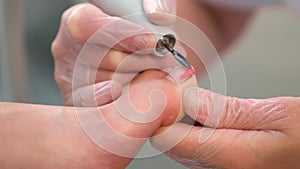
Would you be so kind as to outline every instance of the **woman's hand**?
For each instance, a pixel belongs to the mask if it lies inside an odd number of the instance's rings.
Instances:
[[[99,8],[91,4],[79,4],[69,9],[63,14],[60,29],[58,34],[52,45],[52,50],[55,61],[55,78],[61,89],[64,100],[68,105],[85,106],[93,106],[106,104],[119,97],[121,92],[121,86],[128,83],[138,72],[152,67],[165,70],[179,64],[170,56],[162,58],[153,57],[151,53],[156,44],[156,39],[153,33],[143,27],[131,22],[107,15]],[[229,11],[208,6],[195,0],[189,1],[177,1],[177,6],[175,0],[168,0],[163,2],[148,0],[144,0],[144,9],[149,19],[153,24],[164,25],[172,25],[175,21],[174,15],[177,13],[179,17],[186,19],[195,25],[209,37],[217,49],[221,50],[232,41],[244,26],[251,13],[247,11]],[[195,66],[199,75],[204,69],[201,62],[190,49],[186,48],[187,51],[186,55]],[[183,48],[176,46],[177,50]],[[234,29],[229,25],[235,25]],[[95,97],[96,103],[93,102]]]
[[[195,120],[204,125],[201,127],[192,126],[180,123],[173,126],[173,132],[164,138],[152,140],[154,146],[163,151],[163,147],[167,146],[171,139],[175,139],[178,135],[187,134],[187,136],[175,147],[166,153],[169,156],[179,162],[191,168],[230,168],[234,169],[245,168],[243,169],[258,168],[264,169],[271,168],[298,168],[300,155],[300,134],[299,130],[300,124],[300,98],[285,97],[266,99],[243,99],[231,97],[227,97],[198,88],[191,88],[186,90],[183,100],[184,111]],[[158,133],[167,129],[169,127],[162,127]],[[188,131],[190,128],[189,132],[180,134],[181,131]]]
[[[122,90],[121,86],[126,84],[139,72],[149,68],[167,69],[174,66],[176,62],[174,58],[170,57],[159,58],[151,55],[156,43],[156,38],[154,34],[150,32],[145,28],[132,22],[108,15],[104,13],[97,7],[91,4],[79,4],[69,9],[63,14],[60,29],[58,34],[52,45],[52,50],[55,61],[55,78],[60,87],[64,99],[67,105],[86,106],[95,106],[93,98],[96,100],[96,105],[102,105],[110,102],[120,96]],[[171,18],[164,14],[156,14],[161,10],[153,4],[152,5],[144,4],[148,6],[147,10],[152,10],[153,21],[158,24],[164,20],[168,21]]]

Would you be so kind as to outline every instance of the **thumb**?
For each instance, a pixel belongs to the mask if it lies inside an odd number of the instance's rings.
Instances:
[[[133,52],[147,49],[152,48],[155,44],[156,40],[154,35],[150,33],[147,29],[139,25],[132,22],[108,15],[101,10],[97,7],[91,4],[85,3],[74,6],[66,12],[62,18],[62,28],[66,27],[66,29],[61,29],[68,32],[61,35],[70,36],[71,40],[83,43],[87,42],[98,45],[103,45],[109,47],[113,47],[118,50],[129,52]]]
[[[113,81],[106,81],[88,86],[86,86],[79,88],[73,92],[72,96],[68,102],[66,103],[73,103],[72,105],[80,107],[95,107],[103,105],[111,102],[116,99],[121,95],[122,89],[121,85],[117,82]]]
[[[274,142],[274,139],[282,136],[278,133],[273,135],[262,133],[255,131],[244,132],[240,130],[224,129],[216,129],[192,126],[182,123],[177,123],[167,127],[161,127],[155,134],[156,136],[151,138],[151,144],[158,150],[165,153],[168,156],[178,162],[190,168],[257,168],[250,165],[254,160],[257,163],[261,162],[261,157],[257,154],[263,154],[263,151],[274,153],[274,146],[265,143]],[[276,142],[275,146],[280,147],[280,144]],[[256,148],[264,145],[263,149]]]
[[[176,18],[176,0],[144,0],[143,2],[144,6],[144,10],[147,15],[148,19],[155,24],[160,25],[170,25],[175,22]]]
[[[184,101],[183,106],[186,113],[195,120],[201,123],[205,126],[216,128],[236,129],[241,130],[284,130],[289,117],[287,109],[288,109],[288,102],[289,98],[285,97],[278,98],[264,99],[244,99],[232,97],[227,97],[219,94],[213,93],[210,91],[199,88],[188,88],[184,94]]]

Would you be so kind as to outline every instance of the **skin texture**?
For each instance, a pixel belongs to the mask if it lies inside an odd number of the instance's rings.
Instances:
[[[196,127],[181,123],[173,125],[173,133],[169,133],[165,138],[153,139],[152,143],[158,150],[165,151],[164,147],[168,147],[168,144],[174,140],[187,129],[191,129],[187,137],[175,147],[165,154],[190,168],[226,168],[235,169],[260,168],[264,169],[285,168],[299,168],[300,148],[299,116],[300,102],[299,98],[286,97],[263,99],[245,99],[221,96],[199,88],[195,88],[186,90],[183,101],[184,109],[187,114],[202,125],[202,127]],[[198,1],[178,1],[178,15],[188,20],[203,30],[213,43],[218,51],[223,51],[233,44],[247,24],[246,24],[254,11],[250,10],[240,10],[207,5]],[[203,70],[200,63],[192,62],[198,70]],[[187,49],[188,56],[193,60],[192,53]],[[162,127],[157,133],[164,131],[169,127]],[[203,15],[198,15],[202,12],[207,14]]]
[[[148,95],[150,90],[157,89],[164,91],[167,104],[162,115],[154,121],[143,125],[131,122],[121,116],[115,107],[112,101],[127,101],[129,100],[121,100],[129,97],[122,97],[121,92],[121,84],[111,81],[105,81],[112,79],[112,72],[114,72],[118,63],[122,62],[129,52],[143,49],[152,48],[154,44],[153,36],[145,29],[131,23],[122,21],[117,18],[108,16],[101,12],[101,10],[92,5],[86,4],[83,4],[73,7],[66,11],[62,17],[62,23],[57,37],[53,43],[52,48],[53,54],[55,61],[55,77],[61,89],[65,100],[68,105],[74,105],[73,95],[75,94],[75,102],[84,103],[82,106],[90,106],[89,100],[92,95],[86,95],[86,91],[95,90],[97,105],[109,104],[99,107],[99,111],[110,124],[117,131],[125,135],[140,138],[151,136],[159,127],[169,125],[179,118],[178,114],[181,110],[181,93],[183,89],[176,86],[166,74],[151,71],[141,74],[132,84],[128,91],[123,92],[129,94],[130,101],[140,110],[146,110],[149,106],[149,100],[141,100],[141,96]],[[81,128],[76,115],[74,107],[60,107],[40,105],[33,105],[9,103],[1,103],[0,110],[0,120],[1,126],[0,131],[1,139],[0,168],[117,168],[124,168],[129,164],[132,159],[114,155],[96,146],[87,136]],[[130,25],[127,30],[139,31],[142,37],[133,37],[124,39],[121,43],[117,44],[107,53],[108,59],[103,61],[101,71],[93,63],[95,56],[85,60],[89,61],[96,71],[96,79],[87,86],[79,86],[72,92],[73,72],[77,57],[84,44],[91,36],[94,32],[110,23],[115,21],[122,25]],[[206,15],[211,13],[203,7],[204,10],[199,13],[194,13],[207,19],[207,23],[197,24],[202,25],[208,25],[207,29],[202,28],[209,36],[216,45],[218,49],[221,49],[222,40],[218,38],[217,27]],[[168,63],[161,68],[172,67],[174,62],[169,60],[164,61],[160,60],[160,63]],[[94,45],[105,46],[107,41],[103,37]],[[137,148],[131,150],[133,154],[139,149],[143,142],[137,142],[135,146]],[[82,108],[80,109],[86,111],[87,115],[96,110],[89,108]],[[157,63],[148,58],[143,58],[144,63]],[[116,37],[123,36],[117,33],[110,36]],[[184,17],[185,11],[181,13],[179,8],[179,15]],[[156,23],[162,23],[162,20],[156,18]],[[133,72],[139,72],[140,68],[134,68]],[[187,83],[175,78],[173,81]],[[133,70],[120,71],[125,74]],[[109,121],[110,117],[118,120]],[[190,2],[196,2],[191,0],[187,5],[191,5]],[[116,93],[111,93],[106,91],[113,91]],[[127,126],[125,131],[123,126]],[[188,18],[190,14],[185,17]]]
[[[134,79],[127,91],[123,93],[121,97],[114,102],[98,108],[85,108],[63,107],[40,105],[32,105],[12,103],[0,103],[0,121],[1,125],[0,132],[1,139],[0,162],[0,168],[85,168],[125,168],[130,162],[132,158],[118,156],[104,150],[96,145],[86,134],[81,127],[77,117],[76,111],[84,111],[84,117],[94,113],[98,113],[102,115],[99,121],[105,120],[115,131],[127,136],[138,138],[149,138],[161,125],[170,125],[176,118],[181,110],[181,86],[175,85],[174,80],[167,74],[163,72],[155,70],[150,70],[142,73]],[[147,96],[154,90],[158,90],[167,96],[158,101],[166,103],[161,115],[154,120],[148,123],[137,123],[130,121],[122,116],[117,108],[119,102],[126,102],[130,101],[134,107],[142,111],[149,107],[149,100]],[[121,139],[115,140],[116,146],[121,146],[128,145],[130,148],[128,153],[135,154],[143,144],[145,140],[131,143]],[[186,80],[184,84],[189,84],[190,80]],[[96,131],[101,135],[104,131]],[[174,119],[168,119],[171,115]],[[121,111],[128,111],[126,108]],[[162,105],[152,105],[156,107]]]
[[[97,95],[97,105],[104,105],[119,97],[121,93],[121,86],[128,84],[133,77],[138,73],[149,68],[165,69],[174,67],[176,61],[171,57],[158,58],[152,56],[152,51],[156,43],[155,36],[145,28],[131,22],[115,17],[111,17],[104,13],[97,7],[91,4],[86,3],[73,6],[63,14],[59,31],[52,45],[52,51],[55,62],[55,78],[60,87],[64,99],[67,105],[88,106],[96,106],[90,104],[90,100],[91,96],[87,90],[94,91]],[[72,84],[85,80],[89,79],[88,83],[76,86],[72,89]],[[79,71],[82,75],[75,77],[74,72],[75,65],[79,67]],[[111,44],[114,40],[120,40],[117,44]],[[101,61],[100,55],[105,54]],[[140,63],[143,62],[143,65],[133,63]],[[132,54],[137,51],[140,53]]]
[[[91,94],[96,92],[97,100],[97,105],[103,105],[112,101],[120,96],[121,92],[121,87],[125,85],[139,72],[149,68],[155,68],[165,70],[179,65],[172,56],[161,58],[152,57],[150,49],[154,47],[156,42],[155,36],[145,28],[133,23],[116,17],[112,17],[102,12],[100,8],[90,4],[85,3],[76,5],[65,11],[62,17],[60,29],[52,45],[52,51],[55,62],[55,78],[61,90],[64,100],[67,105],[85,106],[96,106],[91,104]],[[174,21],[174,16],[176,12],[179,17],[186,19],[201,29],[210,39],[218,51],[222,51],[229,44],[230,44],[243,29],[252,12],[246,11],[216,10],[215,8],[202,4],[195,0],[187,1],[177,1],[177,9],[173,0],[169,0],[163,3],[156,1],[144,0],[144,8],[149,17],[149,20],[155,24],[164,25],[171,25]],[[206,71],[198,58],[188,47],[179,44],[175,48],[186,56],[194,64],[198,74],[202,74]],[[82,80],[89,79],[88,83],[76,86],[72,89],[72,85],[78,78],[73,73],[75,65],[81,65],[80,69]],[[122,41],[110,47],[111,39],[119,39]],[[101,63],[99,63],[99,54],[107,52]],[[78,59],[83,48],[86,44],[83,57]],[[228,32],[233,29],[230,25],[235,25],[234,30],[234,35]],[[133,55],[131,54],[139,50],[139,53]],[[139,63],[143,61],[142,65],[132,63]],[[117,29],[121,27],[125,29]],[[113,77],[115,78],[112,82]]]
[[[191,117],[203,125],[202,127],[196,127],[181,123],[171,126],[177,128],[166,137],[152,140],[153,145],[162,151],[164,146],[167,146],[170,139],[175,139],[178,134],[186,128],[192,128],[187,136],[175,147],[166,153],[170,157],[190,168],[221,168],[240,169],[257,168],[261,169],[282,168],[297,168],[300,164],[298,160],[300,157],[300,143],[299,120],[300,98],[285,97],[265,99],[243,99],[231,97],[227,97],[198,88],[191,88],[186,90],[183,100],[184,108],[185,112]],[[158,132],[159,133],[167,129],[169,127],[161,127]]]
[[[153,145],[158,149],[163,151],[164,147],[170,143],[184,128],[191,128],[191,130],[185,139],[172,149],[166,153],[170,157],[191,168],[273,168],[297,168],[299,165],[298,161],[300,149],[299,140],[300,140],[299,125],[299,99],[287,97],[260,100],[250,99],[242,99],[230,97],[225,98],[225,103],[225,107],[211,102],[212,101],[211,92],[200,89],[195,89],[192,93],[186,94],[188,97],[183,99],[184,110],[190,116],[205,126],[203,127],[196,127],[181,123],[176,123],[174,133],[170,133],[167,137],[156,140],[152,140]],[[177,15],[186,19],[201,29],[209,38],[220,53],[235,41],[244,28],[253,11],[227,9],[208,5],[196,0],[189,1],[177,1]],[[63,62],[66,65],[60,67],[68,67],[73,68],[74,65],[69,64],[70,55],[69,51],[75,51],[80,49],[83,42],[96,30],[104,24],[114,19],[100,13],[98,9],[88,6],[99,12],[90,13],[71,8],[63,17],[61,32],[53,46],[53,52],[58,65]],[[109,70],[107,74],[101,74],[96,82],[100,82],[104,80],[111,79],[110,74],[115,67],[108,67],[111,65],[116,66],[127,56],[124,51],[131,51],[140,48],[135,45],[128,47],[126,43],[136,41],[132,39],[124,41],[125,47],[121,45],[116,45],[116,49],[124,52],[122,53],[112,50],[111,56],[118,56],[117,59],[112,59],[108,60],[107,64],[102,64]],[[70,97],[68,91],[69,82],[62,81],[65,77],[73,79],[66,72],[73,70],[63,71],[57,66],[56,78],[61,87],[66,100]],[[202,64],[193,59],[193,53],[186,46],[186,53],[191,62],[196,66],[197,71],[204,71]],[[156,24],[171,24],[172,20],[164,22],[155,15],[147,15]],[[158,10],[154,7],[146,8],[150,13],[154,11],[167,11],[165,10]],[[122,160],[121,165],[126,166],[131,159]],[[159,129],[156,134],[165,130],[170,126],[164,126]],[[153,46],[151,37],[148,37],[149,42],[142,49],[146,46]],[[73,45],[66,45],[66,38],[71,42],[78,42]],[[211,105],[220,111],[210,111]],[[149,104],[142,105],[140,109],[148,108]],[[107,161],[113,160],[116,158],[110,156]],[[90,17],[98,13],[99,18]],[[214,94],[218,98],[224,98],[220,95]],[[145,132],[145,136],[152,132]],[[95,25],[90,25],[90,23],[98,23]],[[73,15],[67,15],[72,11]],[[196,93],[196,97],[190,97]],[[102,22],[91,22],[97,20]],[[68,34],[72,36],[64,37]],[[109,110],[113,112],[114,108]],[[95,20],[89,21],[90,18]],[[115,129],[119,129],[117,125]],[[63,89],[67,86],[66,90]]]
[[[121,86],[128,84],[128,79],[148,67],[152,67],[158,63],[161,69],[173,67],[177,62],[169,58],[162,60],[154,60],[152,55],[148,56],[147,50],[143,53],[144,57],[136,56],[132,57],[131,63],[138,63],[142,61],[144,64],[140,67],[136,64],[122,67],[118,67],[124,60],[128,58],[128,54],[138,50],[152,48],[155,44],[154,36],[145,29],[135,24],[109,16],[102,12],[101,9],[90,4],[80,4],[69,9],[63,14],[60,29],[58,34],[52,45],[52,50],[55,61],[55,77],[61,89],[63,97],[67,105],[73,105],[90,106],[95,93],[97,105],[104,105],[117,99],[121,95]],[[235,35],[239,33],[244,27],[251,14],[249,11],[242,11],[218,10],[214,7],[205,5],[195,0],[189,1],[177,1],[179,7],[176,11],[178,16],[188,20],[198,27],[208,36],[215,46],[218,51],[222,51],[230,43],[236,38],[226,30],[231,30],[230,25],[235,25]],[[79,86],[75,86],[75,91],[72,91],[72,83],[74,83],[73,71],[79,54],[83,47],[84,43],[88,41],[95,32],[113,22],[120,26],[124,27],[121,32],[114,29],[104,29],[105,34],[101,34],[90,42],[100,48],[89,48],[90,53],[87,54],[88,57],[83,60],[88,62],[87,66],[82,68],[83,77],[91,65],[96,71],[95,80],[91,81],[89,85]],[[165,13],[166,12],[175,13],[174,6],[169,10],[159,8],[152,2],[153,7],[144,7],[150,19],[153,23],[163,25],[168,25],[172,24],[174,17]],[[108,34],[108,40],[112,37],[118,39],[132,33],[138,32],[140,36],[133,36],[126,38],[109,50],[101,65],[95,65],[97,62],[98,55],[103,47],[108,47],[109,42],[106,37]],[[109,154],[103,157],[103,150],[100,150],[99,156],[102,161],[98,161],[103,167],[103,163],[108,164],[120,164],[120,166],[109,166],[113,168],[123,168],[132,160],[113,156]],[[146,130],[142,130],[146,128],[140,128],[144,135],[140,135],[138,131],[136,137],[144,137],[149,136],[161,125],[171,124],[175,120],[179,120],[181,116],[170,119],[167,115],[168,118],[153,124],[153,128],[148,126]],[[189,48],[185,47],[186,52],[180,50],[180,53],[185,53],[189,60],[195,65],[198,72],[205,72],[201,62],[192,59],[196,58]],[[110,116],[110,113],[117,111],[109,105],[104,107],[104,117]],[[138,129],[136,125],[125,123],[121,126],[128,126],[127,134],[132,135],[131,131]],[[130,95],[139,97],[144,96],[143,90],[145,86],[138,88],[140,92],[134,92]],[[137,105],[141,110],[148,108],[149,104],[141,104],[137,101]],[[111,81],[113,74],[119,74],[122,78],[117,81]],[[115,120],[111,122],[116,130],[122,130]],[[164,13],[163,16],[152,12],[157,11]],[[123,120],[117,114],[115,118],[119,118],[118,123]],[[182,79],[177,78],[176,82],[182,83]],[[182,159],[189,159],[182,156],[178,156]],[[145,6],[150,2],[144,1]],[[177,106],[169,105],[176,109]],[[231,20],[230,24],[226,21]],[[157,87],[158,83],[153,85]],[[175,49],[180,49],[180,46]]]

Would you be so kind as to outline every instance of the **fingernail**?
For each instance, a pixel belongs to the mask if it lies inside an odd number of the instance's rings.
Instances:
[[[134,45],[137,49],[138,50],[152,49],[154,48],[156,43],[156,39],[154,35],[150,34],[144,34],[146,35],[142,35],[136,36],[134,38]]]
[[[150,13],[165,13],[173,15],[175,15],[176,11],[176,0],[146,0],[145,3],[145,8],[147,8],[147,10],[146,11]]]
[[[173,23],[176,19],[176,0],[144,0],[144,5],[145,11],[148,17],[148,19],[156,24],[161,25],[169,25]]]
[[[181,66],[181,67],[174,68],[169,74],[170,75],[166,77],[169,78],[171,80],[175,81],[175,83],[181,83],[186,81],[191,78],[194,74],[194,69],[188,69],[184,67]]]

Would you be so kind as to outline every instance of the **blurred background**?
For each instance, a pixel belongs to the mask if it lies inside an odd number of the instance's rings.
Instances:
[[[53,0],[49,1],[37,0],[28,0],[24,1],[20,0],[23,3],[21,11],[22,20],[20,25],[12,20],[8,21],[7,19],[19,14],[6,6],[13,1],[4,0],[0,0],[0,10],[1,14],[0,18],[0,62],[1,60],[0,69],[0,101],[20,101],[30,103],[61,105],[63,104],[59,91],[53,77],[54,66],[50,49],[52,40],[54,39],[59,26],[61,13],[76,2],[70,0]],[[300,96],[300,79],[299,75],[300,69],[300,15],[298,17],[286,8],[266,8],[259,11],[244,36],[226,55],[223,63],[225,69],[227,84],[227,95],[249,98],[262,98],[278,96]],[[153,158],[135,160],[128,168],[141,168],[145,169],[160,168],[185,168],[178,164],[161,155]],[[4,59],[4,55],[15,55],[13,59],[20,59],[17,65],[12,65],[8,60]],[[19,52],[14,50],[14,47],[22,49],[25,54],[25,66],[21,64],[22,58],[18,58]],[[20,42],[16,37],[20,34],[10,34],[11,30],[20,29],[24,35]],[[209,88],[210,83],[208,77],[201,80],[201,87]],[[8,23],[20,28],[13,28],[8,27]],[[4,35],[3,30],[7,30]],[[216,66],[215,71],[219,70]],[[6,81],[14,82],[13,84]],[[24,48],[21,44],[25,44]]]

